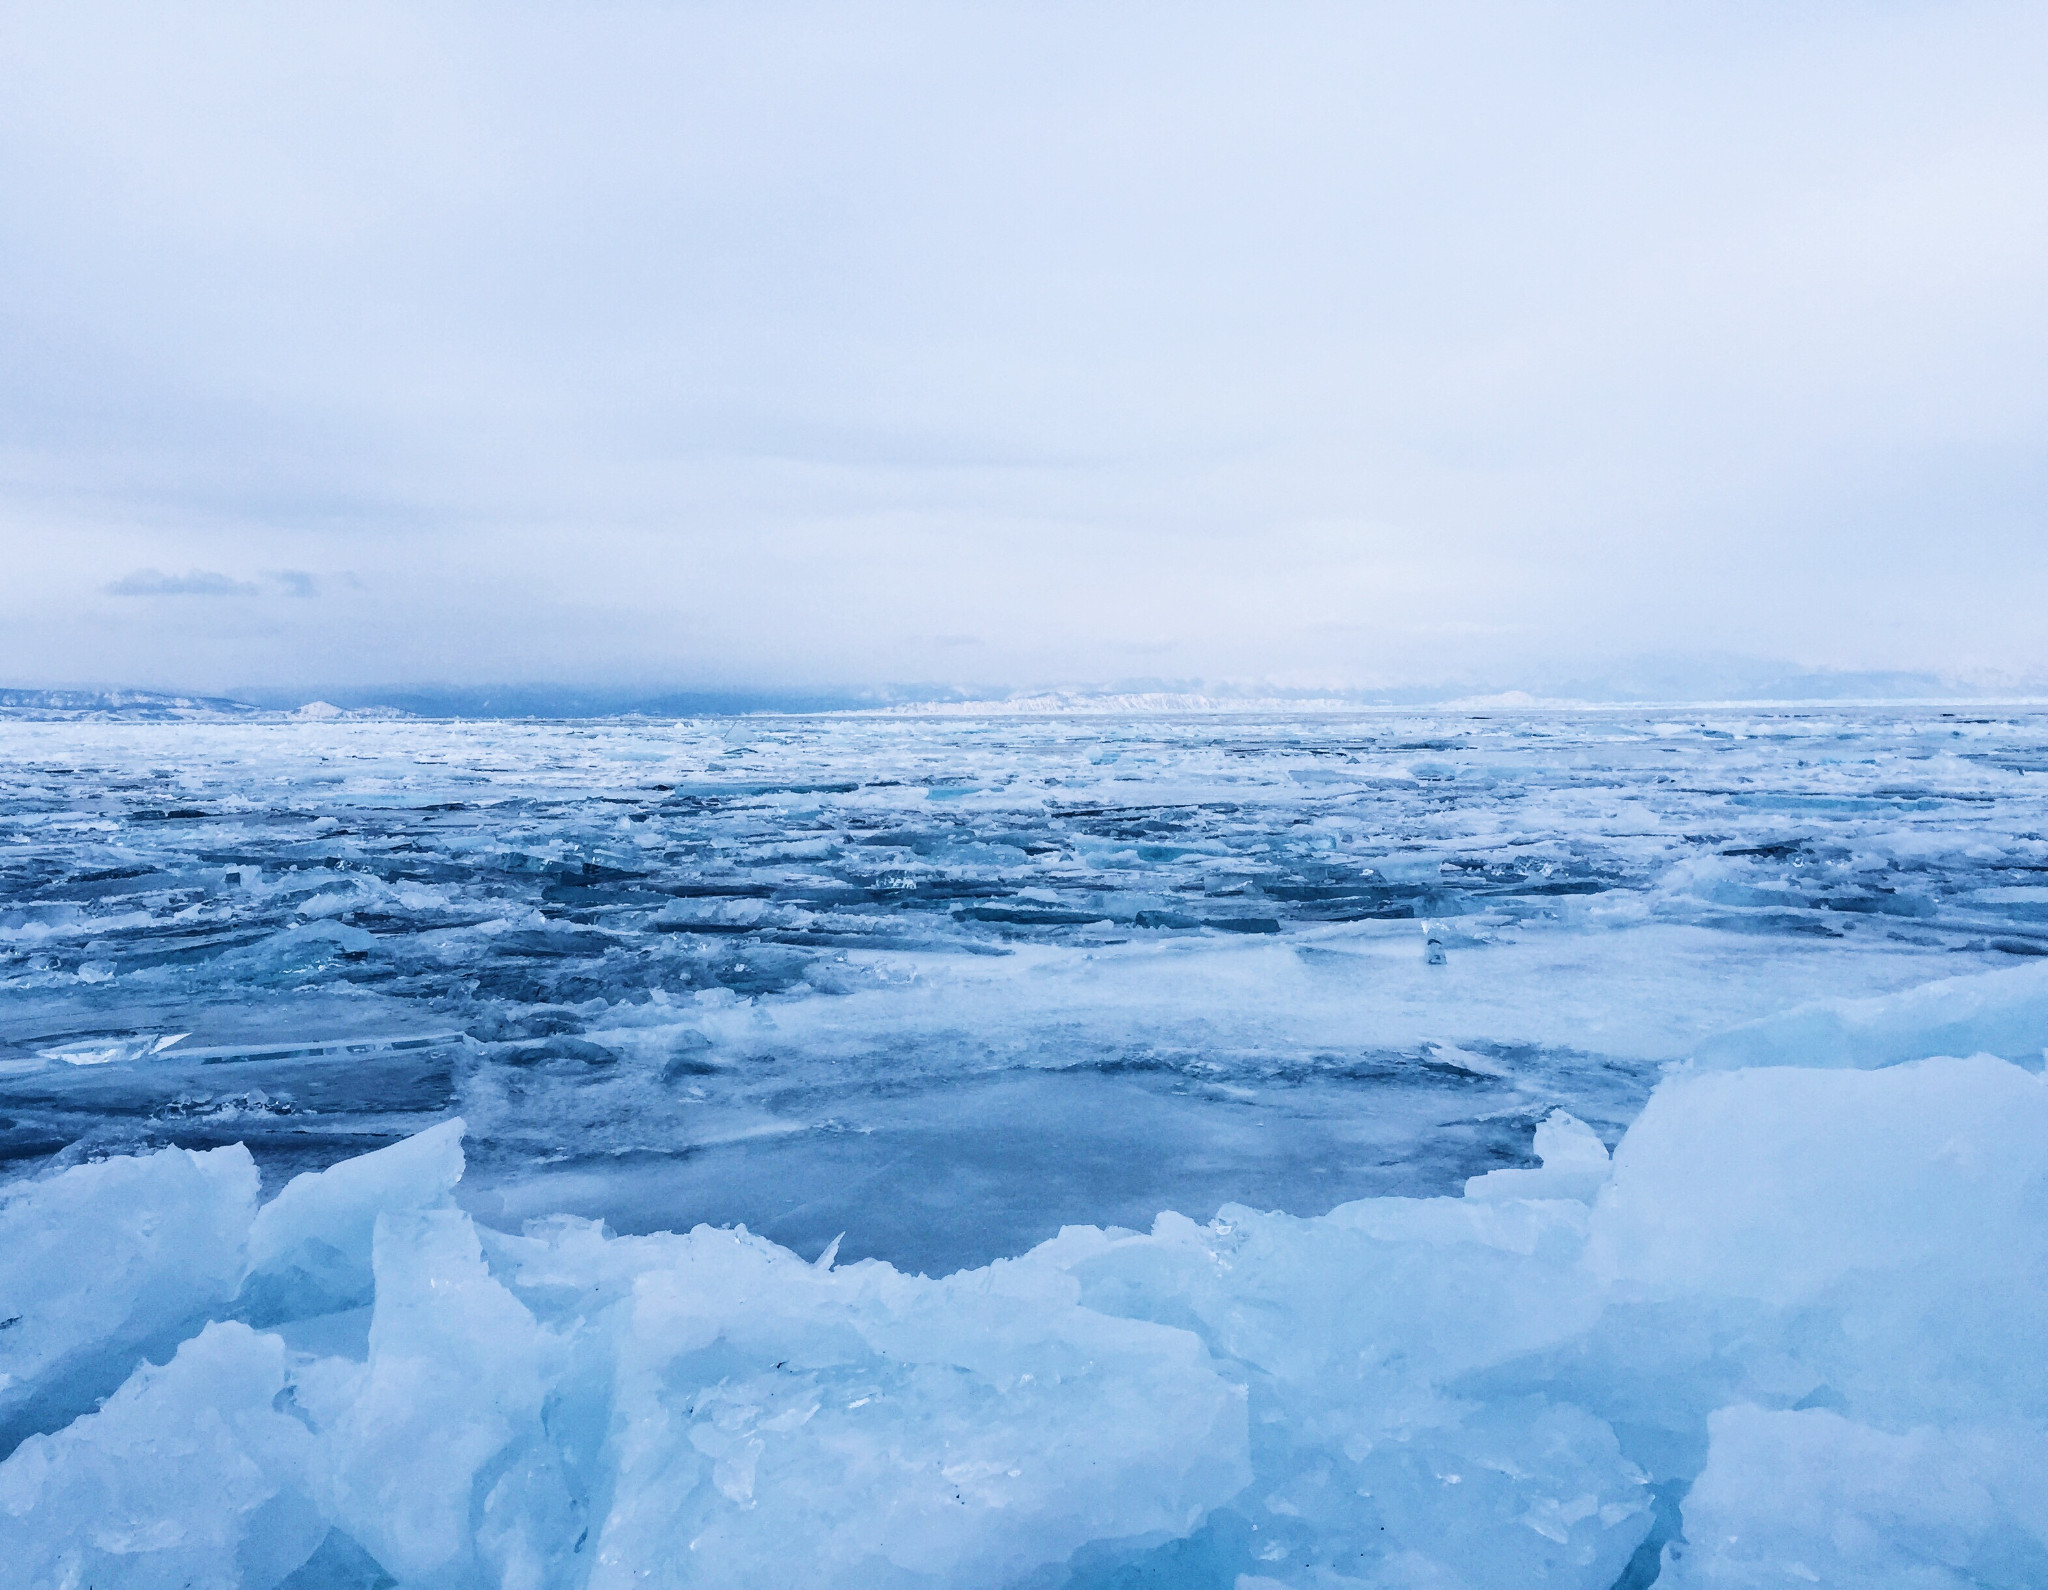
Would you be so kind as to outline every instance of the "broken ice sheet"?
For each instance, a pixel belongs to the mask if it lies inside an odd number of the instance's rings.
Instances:
[[[1930,1063],[1943,1049],[2038,1063],[2048,744],[2040,715],[1839,710],[1150,720],[833,718],[661,724],[7,724],[0,745],[0,1141],[15,1268],[0,1309],[1,1411],[28,1443],[2,1469],[8,1560],[95,1582],[354,1574],[362,1582],[592,1584],[682,1549],[718,1583],[961,1583],[1097,1590],[1131,1576],[1223,1584],[1616,1582],[1617,1577],[1893,1571],[1885,1551],[1813,1541],[1812,1517],[1906,1515],[1929,1463],[1965,1474],[1973,1500],[1917,1558],[1978,1583],[2039,1583],[2027,1470],[2045,1414],[2005,1309],[2031,1306],[2035,1078],[1999,1059]],[[149,1456],[157,1427],[211,1404],[222,1418],[178,1447],[190,1476],[259,1476],[190,1493]],[[1794,1482],[1814,1453],[1870,1481],[1838,1492]],[[1688,1515],[1753,1547],[1686,1545]]]
[[[812,1251],[843,1229],[847,1248],[933,1269],[988,1259],[1079,1220],[1141,1221],[1166,1203],[1204,1213],[1233,1198],[1308,1214],[1368,1193],[1453,1191],[1469,1176],[1528,1161],[1535,1123],[1562,1105],[1614,1140],[1665,1064],[1738,1021],[2015,963],[2048,944],[2034,893],[2048,859],[2042,718],[1834,708],[1809,712],[1412,713],[1140,720],[869,716],[649,723],[7,723],[0,752],[0,1176],[100,1153],[247,1140],[268,1185],[462,1112],[472,1124],[467,1196],[481,1212],[571,1207],[629,1230],[733,1219]],[[1426,920],[1448,952],[1429,968],[1416,941]],[[160,1054],[125,1047],[186,1033]]]

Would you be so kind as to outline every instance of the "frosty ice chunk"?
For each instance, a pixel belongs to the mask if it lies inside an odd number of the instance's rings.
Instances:
[[[1933,1277],[2020,1275],[2048,1251],[2048,1209],[2040,1202],[2048,1160],[2048,1086],[2002,1060],[1982,1057],[1918,1061],[1875,1073],[1781,1068],[1673,1077],[1660,1086],[1615,1153],[1612,1177],[1593,1212],[1595,1259],[1614,1277],[1640,1291],[1713,1293],[1782,1305],[1802,1301],[1853,1275],[1909,1277],[1916,1293]]]
[[[2048,962],[1981,974],[1943,979],[1897,993],[1872,998],[1818,1002],[1738,1026],[1707,1040],[1696,1051],[1695,1064],[1702,1069],[1731,1069],[1744,1066],[1881,1067],[1930,1056],[1993,1053],[2009,1060],[2038,1062],[2048,1041]]]
[[[1540,1168],[1475,1177],[1463,1198],[1358,1200],[1311,1219],[1229,1206],[1210,1224],[1162,1214],[1149,1234],[1073,1227],[1021,1257],[931,1281],[878,1263],[814,1264],[740,1229],[610,1239],[596,1223],[557,1218],[519,1235],[480,1232],[447,1198],[460,1167],[459,1123],[296,1183],[258,1218],[250,1275],[291,1277],[304,1307],[358,1286],[366,1225],[374,1309],[366,1359],[291,1356],[279,1380],[277,1343],[217,1327],[61,1435],[29,1443],[0,1476],[18,1561],[143,1584],[140,1551],[192,1547],[175,1568],[195,1583],[262,1582],[330,1526],[407,1585],[716,1583],[721,1586],[1052,1586],[1079,1555],[1111,1577],[1276,1584],[1541,1584],[1603,1590],[1679,1523],[1692,1543],[1668,1568],[1679,1583],[2035,1584],[2047,1559],[2048,1375],[2031,1327],[2048,1309],[2048,1085],[2014,1065],[1983,1055],[1863,1070],[1775,1067],[1672,1075],[1610,1157],[1591,1129],[1558,1111],[1537,1128]],[[210,1156],[114,1162],[147,1194],[185,1188]],[[152,1423],[181,1466],[213,1488],[188,1498],[149,1457]],[[86,1513],[113,1521],[109,1563],[75,1556]],[[140,1245],[177,1257],[188,1231],[160,1222]],[[54,1179],[80,1199],[99,1182]]]
[[[1600,1417],[1552,1396],[1537,1382],[1518,1383],[1482,1403],[1455,1390],[1472,1372],[1575,1339],[1598,1318],[1602,1290],[1580,1265],[1589,1219],[1585,1205],[1571,1200],[1379,1199],[1350,1204],[1311,1221],[1229,1207],[1208,1227],[1163,1215],[1149,1238],[1063,1237],[1087,1304],[1105,1311],[1191,1323],[1223,1361],[1243,1364],[1250,1380],[1255,1480],[1234,1503],[1269,1551],[1307,1573],[1264,1572],[1286,1584],[1317,1584],[1337,1573],[1367,1582],[1573,1585],[1605,1590],[1650,1526],[1645,1478]]]
[[[75,1166],[50,1179],[18,1185],[0,1196],[0,1453],[32,1431],[56,1427],[120,1384],[145,1350],[168,1354],[179,1340],[229,1301],[239,1280],[258,1189],[258,1175],[248,1152],[239,1145],[205,1152],[178,1149]]]
[[[1245,1482],[1244,1400],[1186,1332],[1076,1308],[1074,1282],[1055,1268],[1019,1262],[931,1282],[872,1262],[825,1272],[754,1236],[700,1228],[689,1235],[599,1244],[587,1230],[564,1226],[524,1257],[521,1289],[601,1308],[619,1355],[609,1426],[610,1505],[597,1532],[593,1590],[690,1573],[723,1586],[912,1586],[1008,1583],[1094,1540],[1186,1531]]]
[[[463,1121],[458,1117],[386,1148],[295,1178],[257,1213],[248,1240],[247,1274],[242,1287],[244,1313],[262,1324],[360,1306],[372,1300],[372,1234],[380,1212],[445,1206],[465,1167],[462,1149]]]
[[[312,1462],[314,1492],[328,1516],[406,1584],[469,1583],[483,1566],[496,1566],[491,1582],[503,1580],[505,1566],[472,1534],[477,1512],[518,1513],[488,1482],[516,1493],[525,1473],[514,1459],[543,1445],[539,1417],[543,1395],[560,1366],[557,1346],[520,1302],[487,1272],[470,1218],[453,1208],[379,1213],[373,1239],[376,1298],[367,1366],[343,1368],[329,1363],[307,1379],[303,1402],[321,1430]],[[527,1567],[537,1560],[532,1542],[515,1529],[508,1544]]]
[[[2029,1590],[2048,1582],[2048,1429],[2017,1422],[1943,1430],[1924,1426],[1894,1432],[1856,1423],[1824,1409],[1774,1412],[1743,1404],[1712,1415],[1710,1460],[1685,1500],[1686,1543],[1669,1548],[1661,1583],[1677,1590],[1795,1584],[1853,1587],[1857,1590],[1938,1590],[1938,1586]]]
[[[1465,1198],[1482,1200],[1568,1198],[1589,1201],[1607,1181],[1612,1167],[1608,1150],[1591,1128],[1563,1109],[1556,1109],[1537,1125],[1533,1148],[1542,1165],[1539,1169],[1506,1169],[1467,1179]]]
[[[31,1436],[0,1467],[0,1556],[9,1582],[27,1587],[92,1586],[99,1590],[269,1590],[310,1556],[328,1530],[305,1493],[305,1462],[313,1440],[303,1424],[273,1406],[287,1385],[282,1342],[231,1323],[209,1325],[163,1366],[143,1365],[102,1407],[56,1434]]]

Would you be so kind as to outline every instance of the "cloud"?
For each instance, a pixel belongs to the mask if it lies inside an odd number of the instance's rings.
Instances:
[[[182,575],[168,575],[152,567],[136,570],[104,586],[105,594],[128,597],[169,596],[226,597],[255,595],[259,589],[256,585],[214,571],[192,570]]]
[[[2048,133],[2037,80],[2048,9],[2022,0],[1715,9],[1462,0],[1448,7],[855,5],[522,7],[267,8],[204,0],[171,12],[81,0],[0,20],[0,139],[35,156],[1,164],[0,678],[322,689],[403,681],[866,688],[957,669],[1014,685],[1115,678],[1139,665],[1217,680],[1551,679],[1642,652],[1741,653],[1840,669],[2047,671]],[[157,604],[146,626],[99,593],[247,597]]]
[[[301,569],[266,570],[261,584],[211,570],[193,569],[183,574],[167,574],[155,567],[136,569],[102,587],[105,594],[126,597],[247,597],[270,593],[297,599],[317,598],[324,582],[320,576]],[[360,587],[360,580],[346,573],[338,579],[350,588]]]

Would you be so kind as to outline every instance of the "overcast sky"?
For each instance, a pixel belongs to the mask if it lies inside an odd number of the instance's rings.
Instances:
[[[0,683],[292,689],[428,681],[777,688],[941,681],[1000,687],[1156,678],[1320,687],[1483,676],[1507,685],[1634,654],[1735,653],[1830,666],[2048,676],[2048,14],[2043,4],[1315,4],[107,6],[70,0],[0,8]]]

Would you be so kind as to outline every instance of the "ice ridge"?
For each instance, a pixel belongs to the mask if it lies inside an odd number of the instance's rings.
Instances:
[[[2048,1373],[2031,1329],[2048,1303],[2048,1085],[2020,1066],[1987,1054],[1856,1068],[1682,1069],[1665,1079],[1614,1151],[1563,1111],[1539,1130],[1540,1169],[1476,1176],[1461,1197],[1364,1199],[1308,1219],[1230,1206],[1208,1225],[1163,1213],[1148,1233],[1074,1226],[1022,1256],[938,1278],[801,1257],[737,1227],[625,1238],[568,1216],[495,1232],[456,1208],[460,1122],[296,1180],[259,1211],[245,1154],[174,1151],[77,1167],[16,1192],[0,1212],[0,1389],[39,1426],[0,1466],[0,1550],[23,1585],[309,1587],[371,1570],[404,1587],[840,1586],[1290,1586],[1707,1585],[2014,1586],[2048,1583]],[[134,1370],[97,1409],[66,1404],[82,1365],[125,1352]]]

